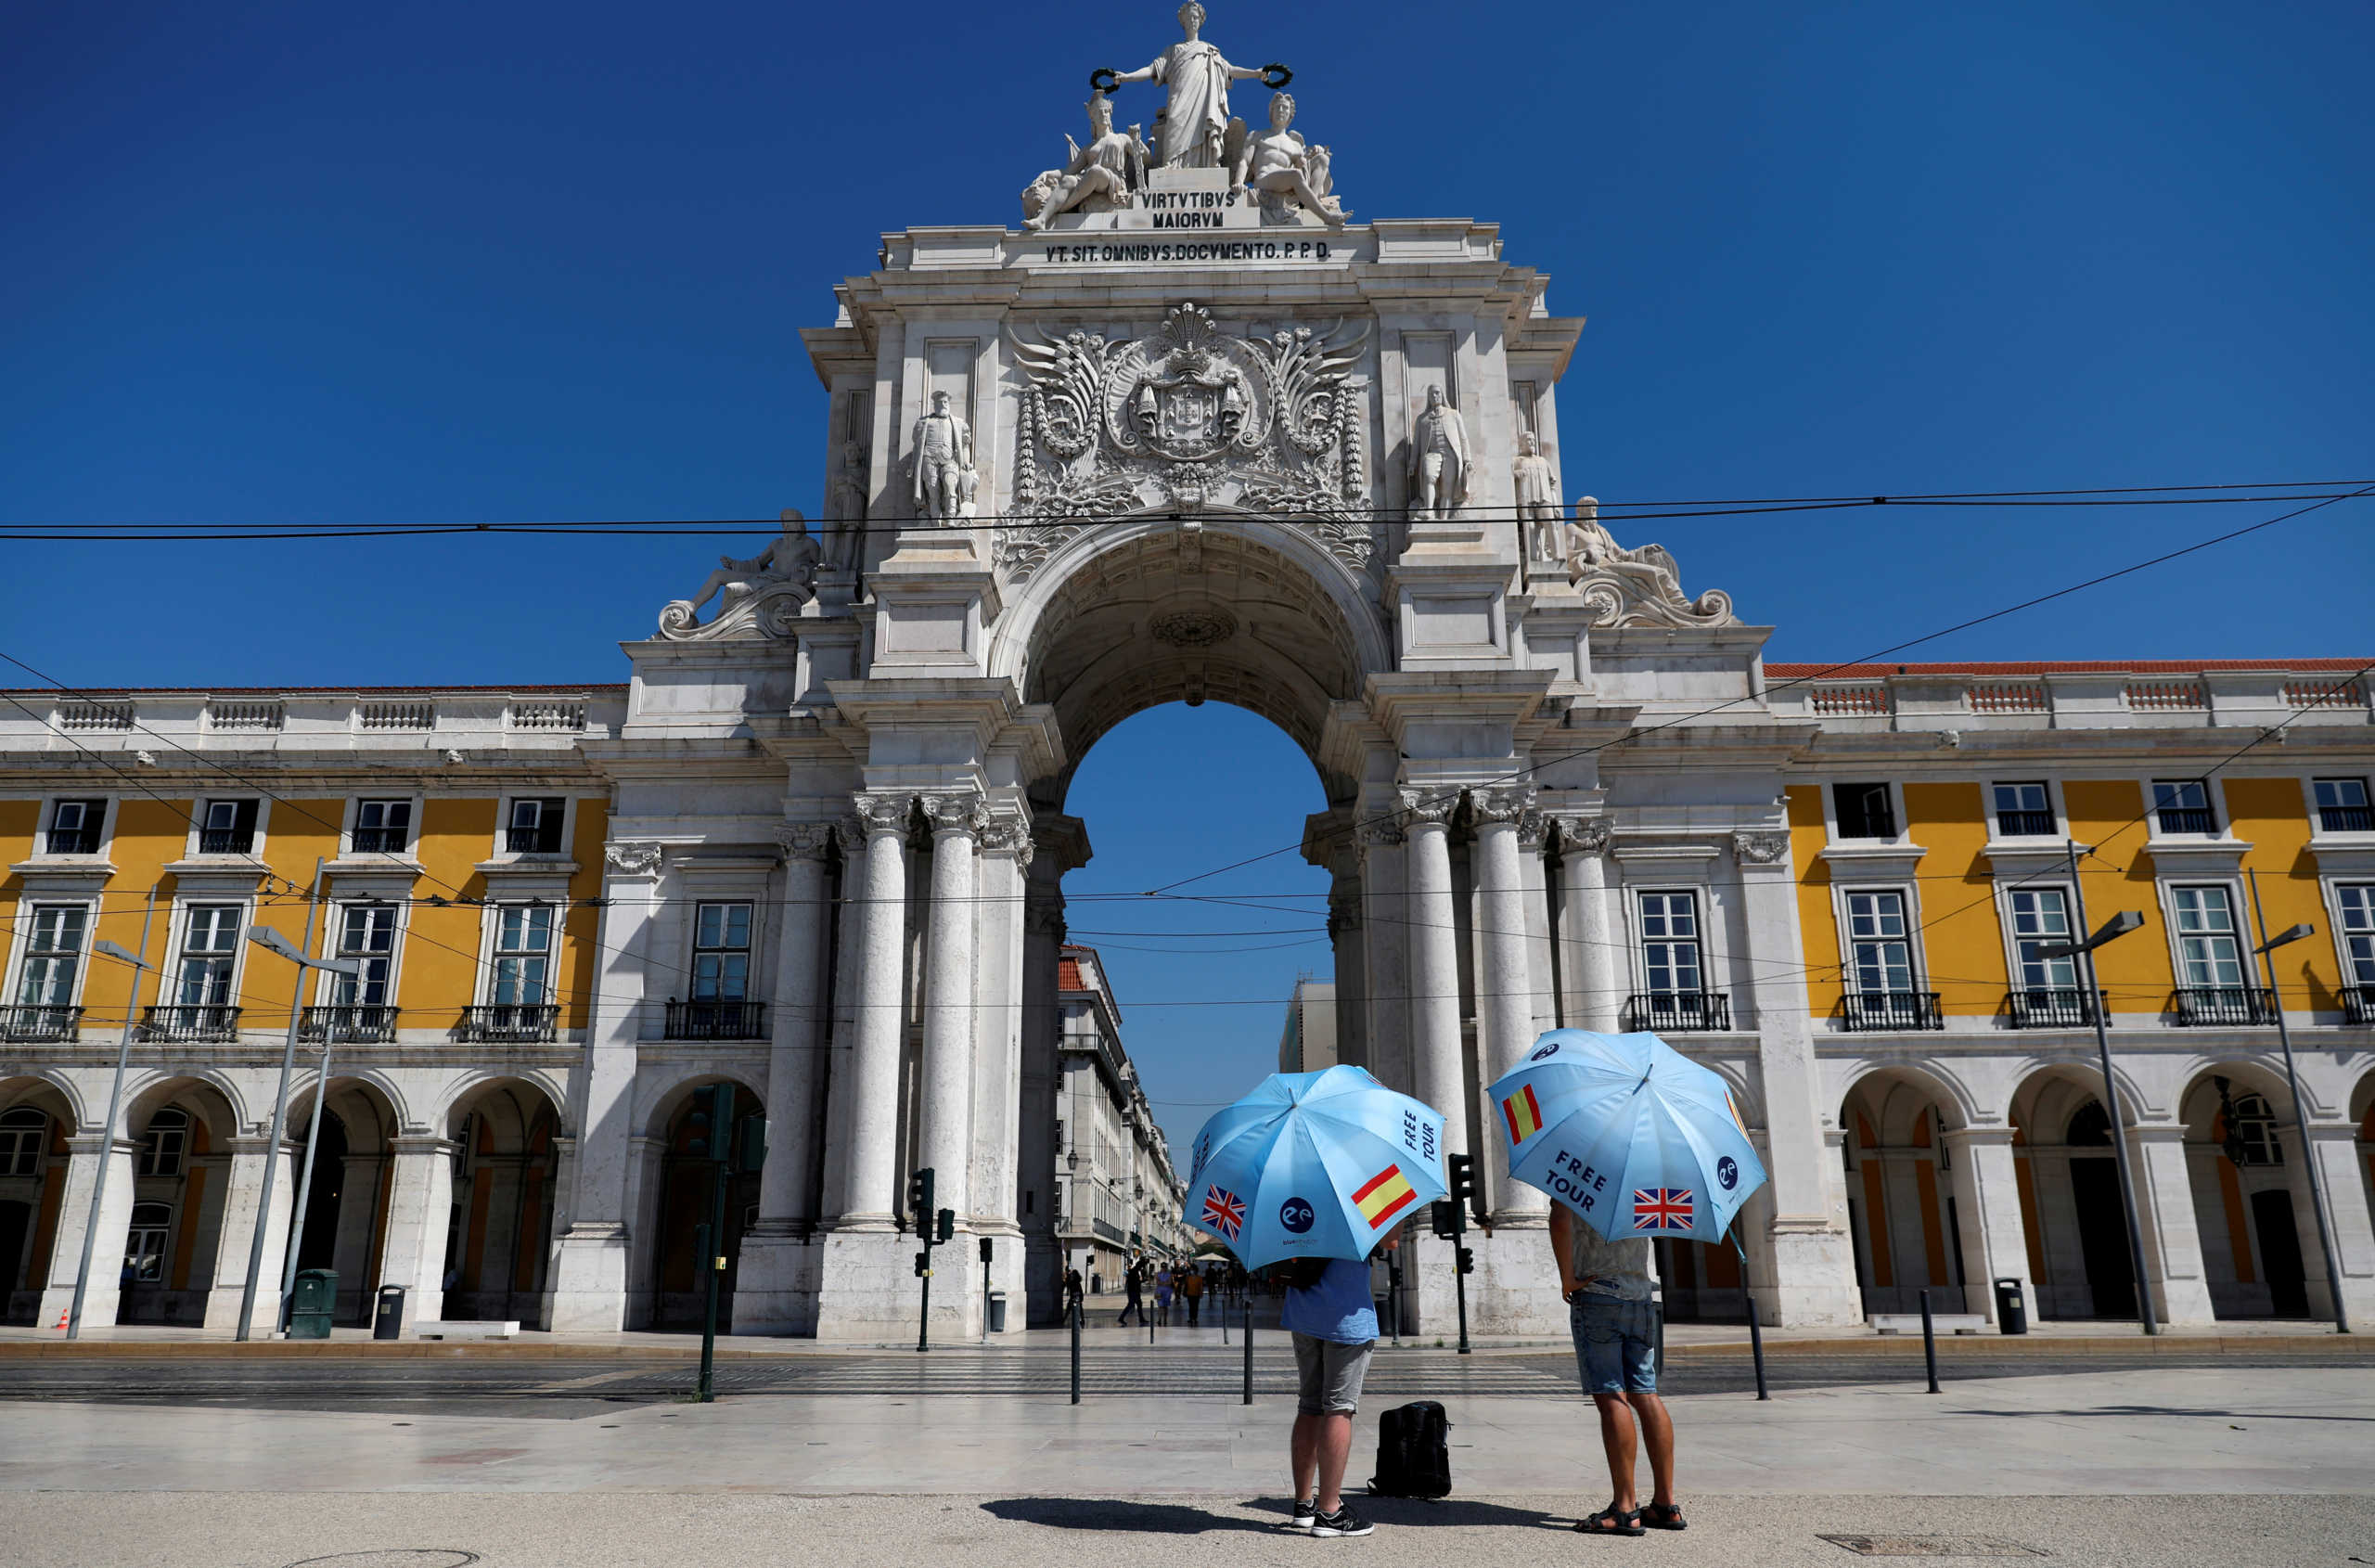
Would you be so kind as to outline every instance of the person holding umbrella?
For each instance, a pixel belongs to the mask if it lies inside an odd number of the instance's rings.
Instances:
[[[1556,1200],[1549,1230],[1585,1389],[1598,1408],[1612,1488],[1610,1505],[1573,1526],[1584,1534],[1631,1536],[1688,1527],[1674,1496],[1674,1435],[1671,1419],[1656,1390],[1655,1330],[1650,1274],[1650,1238],[1662,1235],[1703,1241],[1722,1238],[1745,1200],[1766,1177],[1723,1080],[1647,1033],[1615,1036],[1560,1028],[1543,1035],[1527,1059],[1488,1090],[1514,1178],[1547,1191]],[[1646,1439],[1653,1477],[1652,1499],[1643,1508],[1636,1488],[1637,1446]]]
[[[1382,1240],[1389,1247],[1401,1221],[1447,1191],[1441,1155],[1443,1118],[1429,1106],[1388,1089],[1358,1067],[1341,1065],[1315,1073],[1271,1075],[1251,1094],[1214,1114],[1197,1137],[1188,1186],[1186,1222],[1218,1236],[1248,1270],[1283,1262],[1288,1289],[1281,1317],[1295,1345],[1300,1394],[1290,1447],[1293,1488],[1291,1528],[1323,1538],[1361,1536],[1373,1529],[1346,1505],[1341,1491],[1363,1381],[1379,1330],[1366,1260]]]

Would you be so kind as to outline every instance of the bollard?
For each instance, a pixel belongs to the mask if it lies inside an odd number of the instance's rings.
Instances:
[[[1927,1392],[1934,1395],[1941,1392],[1938,1380],[1937,1360],[1931,1295],[1931,1292],[1927,1287],[1919,1291],[1928,1384]]]
[[[1756,1302],[1752,1294],[1748,1305],[1749,1323],[1758,1401],[1765,1401],[1770,1399]]]
[[[1081,1401],[1081,1352],[1084,1308],[1076,1298],[1072,1305],[1070,1314],[1071,1342],[1071,1404],[1077,1406]]]
[[[1250,1407],[1253,1400],[1253,1343],[1252,1320],[1252,1291],[1249,1285],[1242,1295],[1243,1304],[1242,1336],[1243,1346],[1242,1403]]]

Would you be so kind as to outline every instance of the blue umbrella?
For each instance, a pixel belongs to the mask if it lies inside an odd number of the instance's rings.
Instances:
[[[1213,1114],[1196,1137],[1183,1219],[1219,1237],[1248,1269],[1292,1256],[1364,1259],[1397,1222],[1447,1192],[1441,1155],[1443,1117],[1426,1104],[1386,1088],[1361,1068],[1342,1065],[1313,1073],[1270,1075],[1250,1094]]]
[[[1721,1240],[1742,1202],[1767,1177],[1723,1080],[1647,1032],[1616,1035],[1559,1028],[1542,1035],[1526,1060],[1490,1086],[1491,1109],[1508,1150],[1511,1176],[1549,1193],[1609,1239],[1663,1236],[1710,1242]]]

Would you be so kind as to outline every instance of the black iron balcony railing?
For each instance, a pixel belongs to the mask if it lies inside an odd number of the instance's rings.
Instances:
[[[2005,1008],[2015,1029],[2092,1027],[2100,1009],[2108,1018],[2107,1000],[2101,992],[2091,993],[2080,988],[2047,988],[2028,987],[2009,992]]]
[[[1996,814],[1999,837],[2023,836],[2032,837],[2054,836],[2058,831],[2057,820],[2052,811],[2000,810]]]
[[[1938,993],[1922,991],[1853,992],[1842,996],[1842,1022],[1848,1032],[1941,1031],[1944,1026]]]
[[[1625,1028],[1629,1031],[1671,1032],[1703,1032],[1730,1030],[1731,1024],[1727,993],[1703,992],[1655,992],[1632,995],[1625,1009]]]
[[[237,1040],[242,1007],[225,1004],[159,1004],[146,1008],[141,1033],[146,1040],[182,1043],[225,1042]]]
[[[2375,831],[2375,805],[2319,805],[2318,812],[2320,828],[2326,832],[2363,832]],[[61,853],[53,848],[53,853]]]
[[[55,855],[96,855],[99,850],[100,835],[96,825],[76,828],[52,828],[46,831],[46,853]]]
[[[456,1038],[466,1042],[523,1043],[549,1043],[555,1039],[558,1008],[556,1004],[494,1004],[465,1008],[456,1028]]]
[[[305,1007],[301,1018],[300,1037],[310,1042],[332,1041],[339,1044],[382,1044],[394,1040],[399,1008],[382,1004],[340,1004]]]
[[[2276,1022],[2276,1007],[2273,992],[2254,986],[2182,986],[2175,992],[2176,1022],[2180,1026],[2272,1025]]]
[[[764,1002],[745,1000],[708,999],[680,1002],[671,998],[665,1006],[665,1038],[672,1040],[693,1041],[720,1040],[751,1040],[764,1037]]]
[[[353,854],[401,854],[406,847],[406,829],[402,828],[357,828],[353,834]]]
[[[83,1009],[79,1006],[43,1004],[22,1004],[0,1007],[0,1040],[19,1043],[59,1043],[75,1041],[79,1036],[79,1022]]]
[[[2205,808],[2160,807],[2156,812],[2159,830],[2164,834],[2187,834],[2214,835],[2217,830],[2214,812]]]
[[[252,828],[232,828],[223,829],[206,828],[199,831],[199,853],[210,855],[245,855],[252,852],[253,831]]]
[[[2375,984],[2356,984],[2343,987],[2341,993],[2347,1022],[2356,1025],[2375,1024]]]
[[[506,849],[510,854],[558,854],[561,848],[560,835],[557,826],[539,827],[510,827],[506,829]]]

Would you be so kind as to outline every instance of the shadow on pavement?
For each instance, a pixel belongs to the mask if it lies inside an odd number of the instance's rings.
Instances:
[[[1253,1521],[1190,1504],[1113,1498],[1018,1497],[988,1500],[980,1506],[995,1517],[1057,1529],[1190,1535],[1217,1531],[1278,1533],[1290,1510],[1285,1499],[1263,1498],[1245,1505],[1272,1518]],[[1556,1515],[1538,1510],[1455,1498],[1438,1501],[1366,1497],[1348,1487],[1347,1495],[1363,1515],[1382,1527],[1497,1526],[1564,1529],[1573,1516]]]

